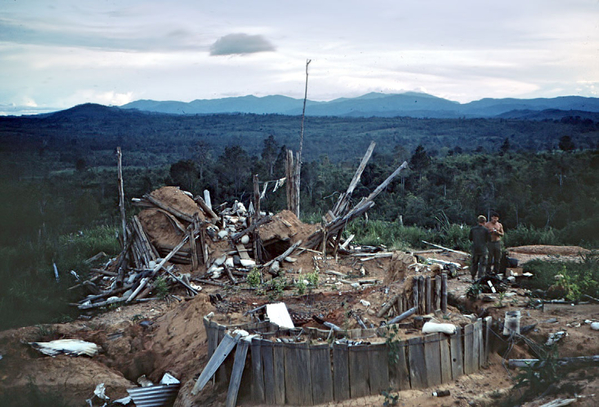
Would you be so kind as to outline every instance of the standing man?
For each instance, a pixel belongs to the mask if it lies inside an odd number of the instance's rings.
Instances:
[[[491,266],[493,266],[493,274],[497,274],[499,271],[501,256],[501,239],[504,235],[504,230],[502,224],[498,222],[499,216],[495,211],[491,215],[491,220],[484,225],[490,231],[490,241],[488,244],[488,258],[487,273],[491,274]]]
[[[472,242],[472,261],[470,269],[473,282],[477,278],[481,278],[485,271],[485,263],[487,252],[487,246],[490,242],[490,231],[485,227],[486,217],[480,214],[477,219],[478,224],[470,229],[469,238]]]

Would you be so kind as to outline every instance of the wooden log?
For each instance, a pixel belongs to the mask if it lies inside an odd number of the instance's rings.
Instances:
[[[243,236],[252,232],[258,227],[271,221],[272,217],[269,215],[259,219],[256,223],[254,223],[246,228],[240,232],[236,233],[231,236],[231,240],[235,243]]]
[[[424,345],[422,336],[408,339],[408,358],[410,374],[410,383],[412,389],[420,389],[428,387],[427,374],[425,362]]]
[[[237,403],[237,398],[245,365],[248,350],[251,339],[247,338],[242,338],[238,343],[235,355],[234,363],[228,389],[226,401],[226,407],[235,407]]]
[[[413,306],[417,308],[418,311],[419,303],[419,298],[418,281],[418,277],[414,276],[412,280],[412,292]]]
[[[470,374],[474,373],[477,369],[475,367],[474,342],[474,324],[469,324],[464,327],[464,346],[463,350],[464,356],[464,374]]]
[[[418,282],[419,301],[418,308],[418,314],[424,314],[425,312],[425,307],[424,305],[426,300],[425,296],[424,277],[419,275]]]
[[[337,402],[349,399],[350,395],[349,368],[348,344],[333,343],[333,388],[334,398]]]
[[[219,216],[212,210],[211,206],[207,204],[207,203],[202,197],[198,196],[197,195],[194,199],[194,200],[206,215],[207,218],[214,220],[218,220]]]
[[[351,398],[355,398],[364,397],[371,394],[370,391],[370,385],[369,368],[368,370],[369,363],[368,359],[369,349],[369,345],[357,345],[348,347],[349,353],[348,352],[350,388],[350,394]]]
[[[146,199],[156,206],[170,213],[176,217],[181,219],[189,223],[193,222],[193,217],[178,210],[161,201],[150,194],[145,194],[144,197]]]
[[[389,387],[389,351],[386,343],[370,344],[368,357],[369,367],[370,389],[370,395],[380,395],[383,390],[387,390]]]
[[[443,272],[445,273],[442,273],[442,285],[441,294],[442,298],[441,305],[441,310],[445,315],[447,312],[447,300],[448,296],[447,289],[447,273]]]
[[[441,293],[442,279],[441,275],[436,275],[435,278],[435,310],[440,310],[441,308]]]
[[[116,150],[117,159],[118,165],[117,164],[118,172],[118,180],[119,202],[119,208],[121,217],[121,221],[123,237],[123,248],[127,247],[127,227],[125,210],[124,199],[124,190],[122,170],[122,155],[121,148],[119,145]]]
[[[333,401],[333,379],[331,369],[331,352],[328,344],[322,344],[320,345],[312,345],[310,348],[310,364],[311,370],[312,398],[313,404],[323,404]]]
[[[402,170],[408,168],[408,164],[405,160],[391,175],[372,192],[365,200],[366,202],[374,200],[391,182]]]
[[[439,344],[440,352],[441,381],[443,383],[449,383],[452,379],[452,365],[450,347],[450,336],[440,334],[440,340]]]
[[[463,331],[461,327],[457,325],[456,329],[456,333],[449,338],[450,344],[451,363],[451,367],[452,379],[455,380],[459,377],[464,374],[463,363]]]
[[[400,296],[400,294],[396,295],[383,306],[376,314],[378,318],[382,318],[384,314],[385,316],[391,308],[398,300]]]
[[[239,341],[239,336],[233,337],[227,334],[226,334],[207,364],[197,380],[191,392],[192,395],[197,395],[199,391],[201,391],[205,385],[218,369],[235,346]]]
[[[189,236],[186,236],[161,262],[153,269],[151,273],[152,277],[163,267],[166,262],[168,262],[187,241]],[[150,278],[146,276],[140,283],[139,287],[127,298],[126,302],[130,302],[139,292],[148,282]]]
[[[292,254],[293,252],[302,242],[303,241],[299,240],[291,246],[284,252],[280,255],[263,265],[265,266],[262,267],[268,267],[276,261],[280,262],[285,258]]]
[[[338,216],[345,211],[348,202],[352,195],[354,190],[357,185],[366,166],[369,160],[376,145],[377,144],[372,140],[356,171],[350,183],[346,192],[340,196],[332,212],[334,216]]]
[[[416,313],[417,311],[417,306],[414,306],[408,310],[398,316],[394,318],[389,321],[388,325],[391,325],[399,322]]]
[[[254,223],[259,219],[260,215],[260,197],[259,182],[259,178],[257,174],[253,174],[253,198],[254,210],[254,214],[252,218],[252,223]]]
[[[198,250],[196,238],[196,231],[195,227],[197,218],[196,220],[194,217],[194,221],[191,225],[191,227],[188,232],[189,233],[190,251],[191,257],[192,271],[196,271],[199,266],[198,259]]]
[[[301,405],[312,405],[312,387],[311,376],[310,351],[309,344],[305,342],[301,343],[286,344],[285,351],[285,387],[286,401],[288,404]]]
[[[285,367],[285,356],[286,344],[277,342],[273,343],[273,355],[274,377],[274,383],[273,390],[275,402],[276,405],[284,405],[286,401]],[[289,386],[293,386],[295,384],[290,382]]]
[[[425,310],[426,314],[430,314],[433,310],[432,295],[431,276],[427,276],[425,280],[425,291],[426,299]]]
[[[442,383],[440,357],[440,346],[441,334],[437,333],[424,335],[424,352],[428,386],[436,386]]]
[[[182,285],[190,291],[193,295],[194,296],[198,294],[198,291],[196,290],[188,284],[184,282],[184,281],[173,274],[169,269],[165,269],[165,272],[171,276],[173,278],[180,284]]]

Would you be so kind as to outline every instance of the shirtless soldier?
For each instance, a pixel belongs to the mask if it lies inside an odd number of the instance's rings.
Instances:
[[[490,241],[488,244],[488,260],[487,273],[491,275],[491,268],[493,265],[493,274],[498,273],[501,259],[501,239],[504,235],[504,230],[502,224],[498,222],[500,216],[496,213],[491,213],[491,220],[484,225],[490,232]]]

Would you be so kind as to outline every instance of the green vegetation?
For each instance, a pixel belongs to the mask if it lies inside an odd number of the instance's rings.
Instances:
[[[0,118],[0,280],[0,328],[71,319],[78,313],[66,304],[80,298],[84,291],[66,289],[78,283],[69,271],[73,270],[84,280],[90,266],[83,261],[101,251],[112,257],[120,251],[115,147],[122,146],[126,210],[129,218],[139,210],[130,204],[132,199],[165,185],[177,185],[198,195],[208,188],[214,204],[239,200],[248,205],[252,189],[252,175],[257,173],[261,182],[284,178],[285,147],[297,150],[299,117],[272,115],[233,115],[177,116],[121,113],[115,116],[83,112],[73,115],[61,114],[44,118]],[[477,214],[498,210],[506,230],[505,243],[510,246],[530,244],[570,244],[593,248],[599,247],[599,153],[596,149],[599,125],[589,120],[531,121],[491,119],[436,119],[307,117],[304,143],[301,194],[302,220],[318,223],[349,183],[370,141],[379,143],[353,195],[352,205],[371,192],[405,160],[410,166],[376,198],[376,204],[368,213],[368,221],[360,218],[348,226],[346,233],[355,233],[357,243],[400,248],[423,247],[422,240],[465,251],[469,250],[468,232]],[[261,209],[276,212],[286,207],[285,187],[275,192],[269,186]],[[565,275],[573,297],[592,292],[592,283],[571,281],[570,274],[581,274],[568,268]],[[254,280],[254,288],[273,291]],[[317,280],[303,287],[303,291],[317,285]],[[54,278],[55,263],[61,280]]]
[[[533,277],[524,286],[533,290],[538,289],[544,292],[553,286],[559,286],[560,291],[564,292],[566,300],[575,301],[584,300],[588,296],[599,298],[599,251],[593,251],[588,254],[581,255],[581,262],[546,261],[534,260],[529,262],[524,265],[524,270],[533,273]],[[558,274],[561,278],[555,279]]]

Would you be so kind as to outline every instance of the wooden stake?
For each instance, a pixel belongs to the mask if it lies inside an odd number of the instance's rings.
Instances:
[[[119,206],[120,210],[122,227],[123,239],[123,247],[127,247],[127,236],[126,217],[124,203],[124,189],[122,171],[122,156],[121,147],[119,146],[116,151],[118,163],[118,179],[119,201]]]

